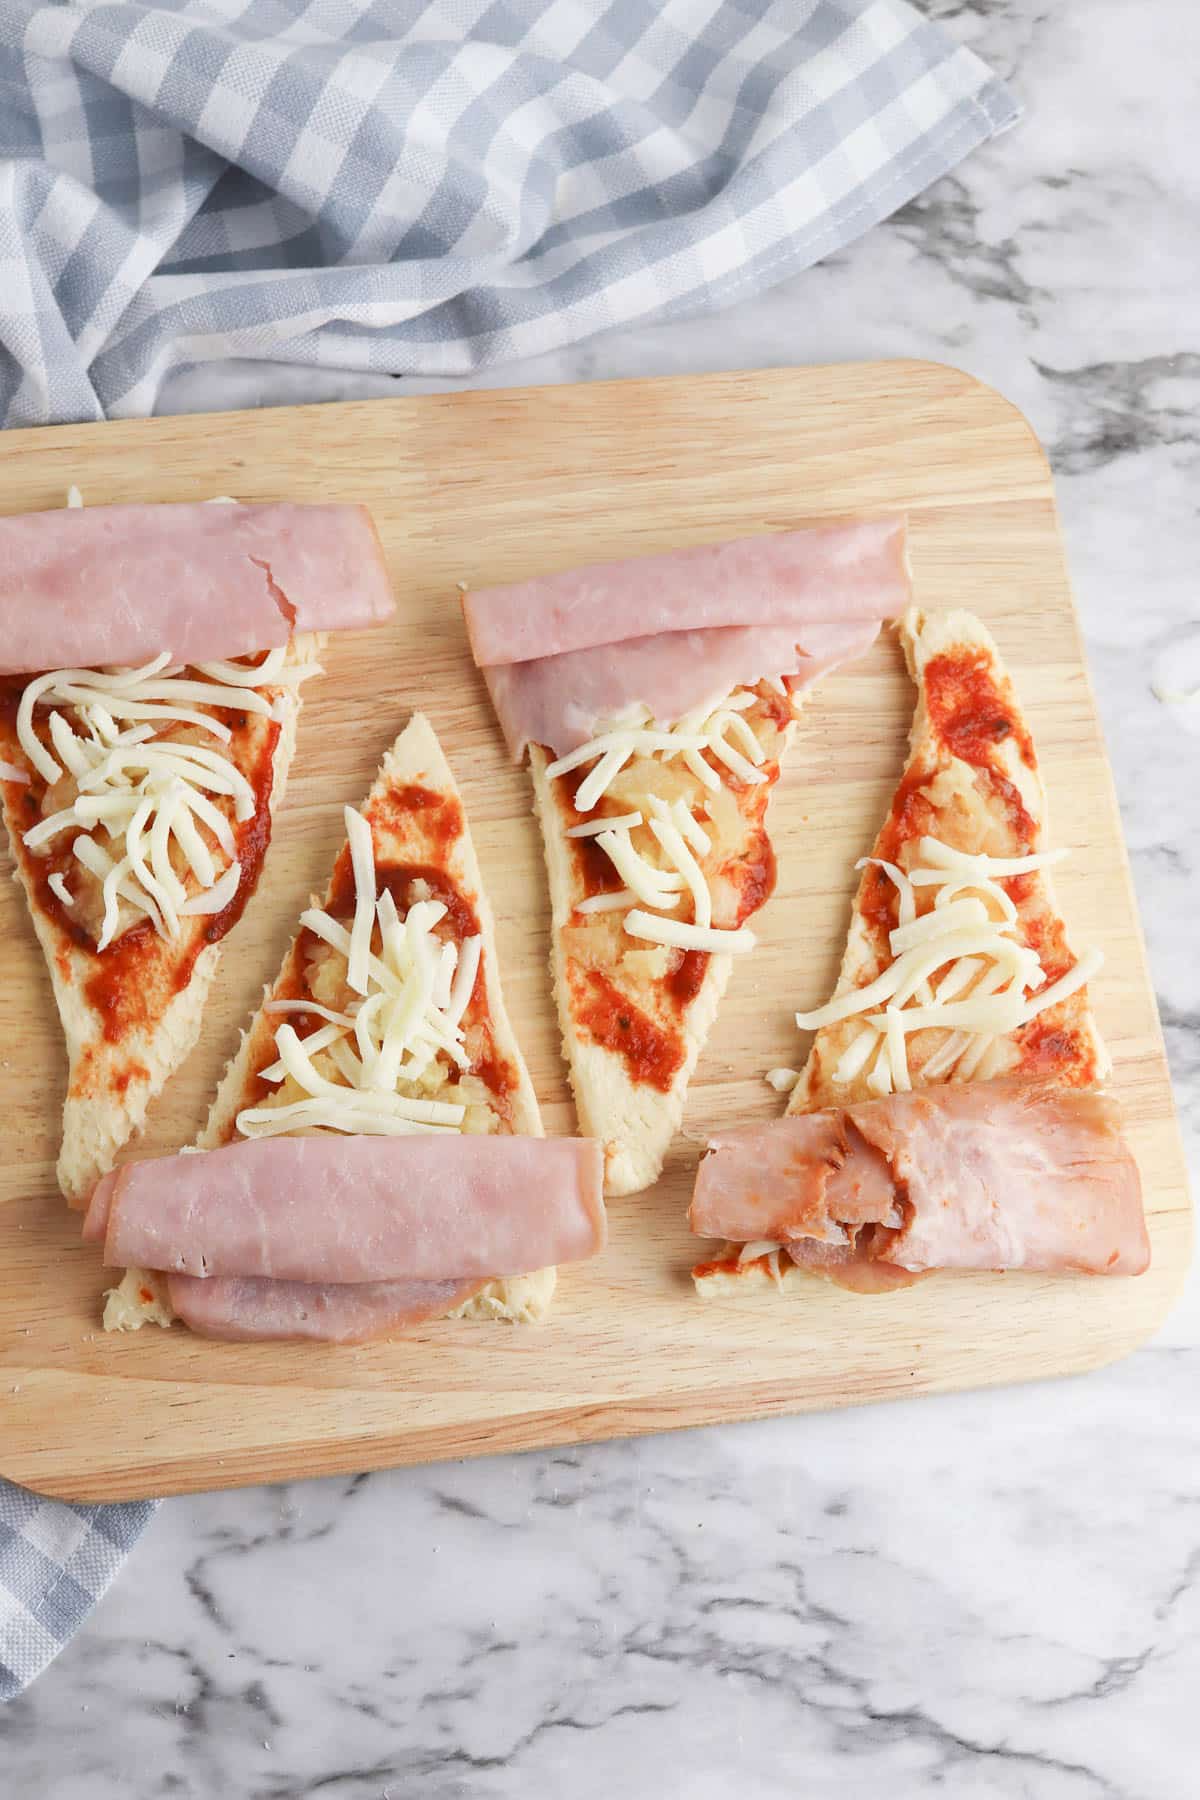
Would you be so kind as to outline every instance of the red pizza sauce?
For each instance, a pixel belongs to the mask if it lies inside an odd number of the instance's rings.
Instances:
[[[937,766],[914,765],[907,769],[897,789],[888,818],[879,836],[872,854],[884,860],[897,862],[902,847],[923,835],[936,834],[937,814],[926,790],[938,773]],[[884,870],[876,869],[873,874],[891,889],[891,884]]]
[[[506,1120],[512,1115],[508,1099],[518,1086],[517,1070],[511,1060],[497,1053],[490,1021],[482,1020],[471,1031],[468,1040],[472,1053],[470,1074],[482,1082],[489,1092],[495,1110]],[[483,991],[480,983],[471,1007],[483,1012],[486,1008],[479,998]],[[478,1037],[478,1046],[473,1040]]]
[[[667,1030],[626,997],[602,971],[587,969],[568,958],[567,979],[572,995],[574,1021],[600,1046],[621,1056],[632,1080],[645,1083],[666,1093],[683,1063],[685,1052],[682,1034],[678,1029]]]
[[[417,833],[432,852],[441,853],[442,860],[449,845],[462,837],[465,829],[463,810],[457,797],[437,792],[420,784],[413,783],[389,789],[371,802],[365,816],[380,831],[407,836]]]
[[[924,685],[926,703],[934,733],[953,755],[979,768],[993,763],[997,746],[1011,741],[1029,770],[1037,769],[1031,739],[1010,700],[999,690],[989,654],[982,649],[945,653],[931,659],[926,666]]]
[[[692,950],[678,952],[678,961],[666,979],[666,990],[672,1001],[682,1009],[686,1008],[698,995],[708,967],[710,953]]]
[[[592,835],[570,840],[581,898],[619,890],[623,884],[614,864]],[[587,765],[559,776],[554,784],[560,796],[568,827],[603,816],[604,810],[609,810],[603,797],[598,808],[587,814],[578,811],[576,800],[579,787],[591,770]],[[624,809],[617,807],[614,816]]]
[[[1065,928],[1044,903],[1035,911],[1031,901],[1027,900],[1022,925],[1025,941],[1037,954],[1042,966],[1043,978],[1037,991],[1054,984],[1073,968],[1076,960],[1069,951],[1066,941]]]
[[[989,657],[985,651],[966,650],[933,657],[926,666],[924,684],[926,706],[936,746],[971,766],[985,789],[989,808],[1002,814],[1010,837],[1005,853],[1016,856],[1034,851],[1039,830],[1018,789],[1001,766],[1000,749],[1013,743],[1026,767],[1037,770],[1032,743],[1012,701],[996,681]],[[902,779],[872,855],[897,864],[904,847],[925,835],[939,835],[939,813],[928,792],[944,766],[935,751],[934,759],[910,765]],[[868,928],[882,940],[895,927],[898,917],[898,895],[885,870],[873,866],[865,874],[858,908]],[[1006,885],[1018,906],[1032,896],[1035,885],[1031,877],[1015,877]]]
[[[885,870],[871,864],[865,872],[858,904],[861,915],[868,929],[880,939],[886,939],[897,923],[897,898],[895,886]]]
[[[777,882],[777,864],[774,851],[765,830],[760,825],[745,853],[726,864],[721,871],[721,877],[733,885],[738,895],[738,905],[734,924],[739,927],[761,908],[773,892]]]
[[[1094,1051],[1083,1033],[1063,1023],[1054,1023],[1054,1016],[1061,1009],[1054,1007],[1018,1031],[1016,1041],[1020,1057],[1019,1067],[1022,1074],[1055,1078],[1072,1086],[1089,1087],[1097,1081],[1099,1072]]]

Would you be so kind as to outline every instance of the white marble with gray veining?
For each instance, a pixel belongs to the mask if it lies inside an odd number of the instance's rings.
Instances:
[[[34,1688],[0,1715],[0,1791],[7,1800],[383,1800],[511,1800],[534,1793],[577,1800],[935,1800],[1189,1800],[1200,1788],[1200,1305],[1195,1285],[1158,1340],[1121,1365],[1086,1379],[596,1447],[168,1502],[92,1622]],[[930,356],[965,366],[1022,405],[1050,449],[1194,1168],[1200,1137],[1200,962],[1195,885],[1200,874],[1199,712],[1164,708],[1151,684],[1200,682],[1200,157],[1200,8],[1191,0],[931,0],[928,8],[1012,81],[1027,104],[1026,122],[835,261],[720,317],[625,332],[489,378],[492,384],[897,355]],[[244,366],[177,378],[162,410],[414,391],[423,384]]]

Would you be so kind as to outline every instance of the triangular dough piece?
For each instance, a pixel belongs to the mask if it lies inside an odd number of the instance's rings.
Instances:
[[[760,781],[744,781],[714,756],[704,758],[720,784],[708,787],[680,755],[636,754],[612,781],[599,803],[582,815],[576,808],[576,795],[592,764],[549,779],[547,753],[534,744],[529,750],[537,813],[542,829],[551,901],[551,965],[563,1045],[581,1130],[604,1144],[607,1195],[641,1192],[656,1179],[683,1114],[688,1082],[715,1018],[735,957],[651,943],[628,934],[623,921],[629,909],[580,913],[580,902],[622,888],[615,867],[593,837],[569,837],[572,828],[606,817],[650,816],[648,800],[682,801],[712,843],[695,855],[713,898],[713,925],[724,930],[745,926],[775,886],[775,858],[766,828],[767,806],[795,725],[799,694],[791,699],[766,680],[731,697],[758,748]],[[630,841],[647,861],[670,868],[646,823],[633,829]],[[688,923],[695,909],[684,891],[677,917]],[[740,730],[735,742],[748,748]]]
[[[688,1081],[712,1024],[735,957],[754,946],[747,924],[774,886],[774,858],[765,828],[766,807],[795,718],[795,698],[826,673],[869,649],[883,620],[898,617],[911,593],[903,516],[846,521],[592,564],[462,594],[468,637],[514,760],[528,748],[552,900],[552,968],[564,1050],[582,1129],[604,1144],[608,1195],[635,1193],[655,1181],[682,1116]]]
[[[919,839],[927,835],[963,853],[1010,859],[1048,851],[1046,799],[1030,729],[994,641],[979,619],[964,611],[928,615],[913,608],[901,622],[900,635],[918,694],[907,765],[870,856],[909,872],[920,863]],[[951,1032],[931,1028],[907,1038],[908,1075],[914,1088],[932,1080],[1028,1076],[1079,1088],[1099,1085],[1110,1069],[1085,985],[1022,1027],[984,1043],[978,1036],[948,1068]],[[875,860],[862,871],[835,996],[867,986],[893,961],[887,935],[898,923],[898,888]],[[1047,870],[1039,868],[1001,882],[1018,913],[1014,940],[1037,950],[1047,988],[1077,965]],[[863,1029],[861,1018],[851,1018],[819,1029],[787,1110],[794,1112],[868,1099],[880,1089],[869,1084],[874,1057],[850,1080],[834,1081],[837,1064]],[[939,887],[915,888],[918,917],[930,910]]]
[[[199,799],[225,816],[241,869],[235,891],[217,911],[180,916],[175,935],[159,935],[146,912],[121,899],[117,933],[102,951],[97,948],[105,911],[101,878],[74,855],[84,828],[71,825],[37,848],[26,847],[24,835],[77,798],[78,789],[68,772],[51,786],[29,761],[18,734],[18,706],[33,677],[6,677],[0,697],[0,761],[29,774],[30,781],[0,780],[4,817],[19,878],[47,965],[67,1047],[69,1068],[57,1180],[71,1205],[83,1207],[99,1177],[112,1167],[119,1150],[143,1124],[149,1105],[194,1045],[226,935],[254,891],[294,751],[301,694],[297,671],[311,672],[319,637],[298,635],[286,652],[274,652],[279,684],[258,688],[268,710],[247,711],[188,700],[187,705],[214,718],[230,732],[227,743],[184,721],[157,728],[164,742],[198,745],[204,755],[228,759],[253,790],[250,815],[238,821],[234,799],[210,788]],[[60,758],[47,721],[56,713],[81,741],[97,742],[76,705],[56,700],[35,710],[37,736],[47,751]],[[98,826],[86,834],[95,854],[120,859],[125,843]],[[222,869],[214,833],[201,824],[196,827]],[[122,730],[138,728],[131,717],[115,721]],[[149,858],[153,831],[146,829],[145,846]],[[184,670],[184,679],[201,680],[198,671]]]
[[[1046,800],[1030,729],[991,635],[978,619],[963,610],[931,615],[911,608],[899,626],[908,666],[918,690],[908,761],[856,892],[844,958],[833,999],[866,988],[894,963],[888,935],[900,922],[900,888],[880,863],[887,862],[907,876],[925,863],[919,841],[932,837],[956,852],[1016,860],[1046,852]],[[997,1036],[929,1027],[905,1037],[905,1078],[914,1089],[936,1081],[1024,1077],[1089,1089],[1103,1082],[1111,1065],[1092,1012],[1085,984],[1016,1029]],[[892,1088],[887,1042],[859,1014],[820,1026],[789,1102],[789,1114],[864,1101]],[[1015,908],[1014,942],[1037,950],[1047,988],[1068,977],[1077,965],[1046,868],[1038,868],[997,881]],[[704,1297],[744,1292],[795,1272],[782,1253],[744,1257],[741,1245],[727,1245],[694,1272],[697,1289]],[[942,887],[932,883],[912,886],[917,919],[929,914]],[[968,881],[947,899],[979,897]],[[978,972],[957,997],[967,999],[981,980]],[[826,1253],[819,1245],[812,1250],[814,1273]],[[948,972],[944,967],[933,976],[935,989]]]
[[[498,970],[494,923],[457,786],[433,729],[424,715],[416,713],[384,758],[379,775],[360,811],[370,826],[378,889],[390,890],[402,917],[416,899],[442,900],[449,910],[435,931],[443,940],[458,943],[477,932],[481,940],[479,971],[463,1023],[471,1066],[466,1074],[440,1054],[416,1088],[400,1082],[397,1091],[416,1099],[468,1101],[465,1129],[544,1136],[535,1094],[504,1005]],[[284,1085],[262,1081],[259,1073],[277,1060],[276,1031],[286,1019],[304,1040],[321,1027],[321,1016],[258,1010],[223,1077],[196,1147],[212,1150],[238,1137],[237,1119],[243,1109],[292,1104],[305,1096],[290,1078]],[[301,927],[288,950],[274,984],[264,992],[264,1003],[308,999],[336,1010],[347,1004],[346,958]],[[450,1315],[530,1321],[545,1313],[555,1288],[556,1270],[551,1267],[531,1274],[490,1281],[459,1297]],[[146,1322],[172,1323],[164,1280],[140,1270],[130,1270],[107,1299],[105,1329],[134,1329]],[[340,920],[353,918],[355,887],[349,844],[342,845],[324,900],[312,902]],[[345,1080],[329,1057],[318,1052],[313,1060],[322,1076],[337,1083]]]

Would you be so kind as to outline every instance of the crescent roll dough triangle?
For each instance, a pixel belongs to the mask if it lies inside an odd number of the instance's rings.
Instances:
[[[295,749],[301,690],[285,673],[311,666],[320,639],[311,634],[294,639],[283,658],[280,684],[257,689],[270,710],[238,712],[228,707],[199,707],[231,732],[223,746],[202,730],[175,729],[169,740],[214,756],[214,744],[253,791],[253,808],[242,820],[220,793],[201,794],[199,803],[225,809],[240,870],[230,902],[215,912],[181,916],[176,935],[160,936],[149,918],[123,904],[119,932],[100,950],[104,903],[101,877],[81,864],[76,848],[83,834],[78,825],[31,849],[24,836],[73,799],[69,773],[50,788],[25,754],[16,717],[29,676],[5,682],[0,707],[0,760],[29,773],[29,781],[0,781],[4,817],[19,881],[45,958],[69,1056],[58,1184],[72,1206],[84,1207],[98,1178],[112,1167],[119,1150],[143,1124],[149,1107],[197,1039],[206,1000],[216,974],[225,937],[254,891]],[[120,855],[120,842],[96,832],[94,853],[111,861]],[[38,740],[52,747],[44,707],[37,717]],[[66,704],[53,709],[82,730],[76,711]]]
[[[1092,1012],[1082,964],[1071,948],[1046,865],[1008,875],[996,870],[989,889],[971,883],[986,865],[945,869],[954,855],[1009,860],[1039,858],[1048,851],[1046,798],[1030,728],[994,640],[981,622],[965,610],[931,615],[913,607],[899,625],[908,666],[918,690],[907,763],[858,885],[843,960],[831,1005],[874,985],[897,961],[889,939],[909,910],[932,924],[940,902],[982,898],[992,920],[1003,924],[1002,907],[1012,915],[1005,939],[1037,954],[1042,967],[1029,986],[1030,1003],[1062,983],[1063,997],[1013,1028],[997,1031],[932,1026],[906,1033],[899,1083],[887,1039],[869,1020],[882,1018],[886,1000],[820,1025],[786,1110],[793,1114],[868,1100],[906,1082],[915,1089],[938,1081],[1022,1077],[1078,1088],[1097,1087],[1111,1066]],[[742,1292],[794,1272],[780,1257],[761,1255],[739,1260],[739,1246],[726,1245],[693,1273],[702,1296]],[[968,946],[958,964],[978,964],[952,997],[966,1004],[987,983],[988,956]],[[937,997],[953,965],[936,966],[925,989],[900,1006],[919,1006]],[[952,855],[929,850],[933,839]],[[952,892],[947,872],[962,884]]]
[[[551,778],[545,750],[533,744],[529,752],[537,816],[541,825],[551,901],[551,968],[564,1052],[582,1132],[602,1141],[606,1162],[605,1193],[619,1195],[642,1191],[656,1180],[682,1118],[688,1085],[733,970],[735,956],[647,941],[631,934],[624,916],[639,903],[629,898],[624,910],[584,912],[590,900],[621,889],[621,878],[594,836],[570,837],[579,825],[642,815],[629,840],[641,857],[669,867],[669,859],[657,854],[649,822],[654,804],[687,808],[709,841],[708,850],[695,846],[698,865],[712,895],[714,926],[753,943],[746,925],[774,888],[775,860],[766,824],[769,800],[795,727],[799,694],[790,701],[765,682],[739,696],[751,703],[736,715],[757,747],[757,782],[724,778],[712,789],[678,759],[635,755],[587,814],[577,811],[578,788],[587,768]],[[681,892],[681,915],[692,917],[688,895]]]
[[[440,899],[449,907],[441,930],[458,943],[469,926],[481,938],[479,967],[470,1007],[463,1017],[473,1066],[464,1077],[437,1058],[421,1091],[423,1099],[468,1101],[465,1129],[544,1136],[537,1100],[505,1007],[498,971],[494,922],[456,782],[427,717],[416,713],[383,759],[380,772],[360,810],[369,825],[376,872],[402,909],[419,899]],[[242,1110],[294,1103],[304,1095],[289,1082],[274,1085],[259,1078],[277,1057],[276,1031],[289,1015],[265,1011],[267,1003],[308,998],[334,1010],[345,1003],[346,958],[299,929],[221,1081],[196,1148],[208,1150],[235,1141]],[[552,1269],[467,1286],[452,1309],[452,1316],[532,1321],[545,1313],[555,1289],[556,1271]],[[105,1329],[131,1330],[149,1321],[169,1326],[173,1318],[163,1277],[134,1268],[107,1298]],[[349,843],[341,848],[324,899],[311,903],[341,917],[353,888]],[[323,1023],[316,1013],[299,1018],[300,1036],[307,1037]],[[335,1068],[321,1067],[324,1077],[338,1080]]]

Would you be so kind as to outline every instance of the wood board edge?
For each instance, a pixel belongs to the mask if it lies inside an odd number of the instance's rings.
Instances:
[[[316,1445],[234,1454],[218,1474],[224,1486],[411,1463],[442,1457],[496,1453],[763,1417],[1039,1378],[1041,1369],[993,1375],[978,1367],[922,1383],[889,1388],[884,1372],[874,1390],[847,1393],[833,1401],[820,1396],[754,1401],[722,1389],[689,1395],[681,1417],[663,1415],[672,1403],[670,1394],[634,1401],[573,1405],[550,1414],[509,1416],[504,1432],[490,1427],[487,1442],[465,1443],[454,1427],[433,1428],[417,1436],[392,1432],[369,1439],[318,1440]],[[1015,421],[1038,455],[1023,493],[1044,493],[1054,508],[1061,586],[1070,603],[1079,661],[1084,671],[1088,703],[1108,762],[1062,544],[1052,477],[1042,448],[1021,410],[992,387],[950,364],[901,358],[812,369],[740,370],[702,376],[642,377],[586,385],[590,388],[708,387],[719,393],[751,388],[766,377],[788,380],[800,395],[834,374],[855,378],[880,369],[896,380],[918,373],[927,384],[927,400],[953,402],[973,392],[984,396],[988,412],[983,428],[1011,429]],[[270,412],[309,415],[314,422],[339,414],[400,417],[394,409],[446,405],[489,405],[502,398],[552,403],[558,388],[526,388],[393,396],[385,399],[194,415],[175,420],[119,421],[102,426],[107,432],[150,433],[159,444],[211,432],[214,424],[259,426]],[[213,1484],[211,1455],[100,1470],[78,1487],[71,1476],[40,1485],[38,1474],[15,1476],[40,1491],[89,1501],[199,1491]],[[1177,1267],[1178,1286],[1156,1297],[1156,1317],[1128,1332],[1115,1349],[1107,1339],[1101,1353],[1077,1365],[1058,1364],[1050,1373],[1094,1370],[1127,1355],[1155,1332],[1174,1304],[1187,1271],[1188,1253]],[[1189,1243],[1191,1236],[1186,1167],[1156,1007],[1155,1083],[1166,1090],[1165,1108],[1174,1120],[1171,1156],[1179,1170]],[[1126,891],[1135,920],[1141,978],[1152,996],[1144,938],[1109,764],[1105,769],[1111,827],[1120,843]],[[45,448],[67,455],[74,437],[92,426],[47,428]],[[38,429],[19,434],[14,450],[36,452]]]

